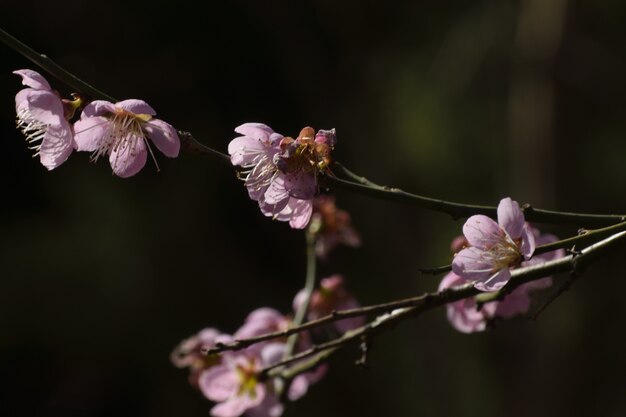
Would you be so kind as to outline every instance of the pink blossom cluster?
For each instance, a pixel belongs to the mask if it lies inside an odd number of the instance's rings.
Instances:
[[[281,388],[278,380],[263,379],[260,371],[281,361],[286,353],[286,339],[276,339],[258,343],[239,351],[226,351],[220,354],[207,355],[204,352],[218,345],[284,330],[292,325],[290,316],[284,315],[272,308],[264,307],[255,310],[249,314],[241,327],[233,335],[225,334],[213,328],[204,329],[179,344],[171,355],[171,360],[176,367],[189,369],[189,380],[192,385],[198,388],[206,398],[216,403],[210,414],[215,417],[236,417],[244,414],[261,417],[276,417],[281,415],[284,409],[281,397],[293,402],[305,395],[310,385],[319,381],[327,373],[327,365],[321,365],[315,369],[296,376],[289,384],[285,395],[280,395]],[[329,313],[333,310],[339,310],[357,307],[359,303],[344,289],[342,277],[334,276],[321,280],[320,288],[313,292],[307,318],[312,319]],[[322,335],[301,332],[294,353],[305,350],[312,346],[312,340]],[[361,325],[361,320],[347,319],[335,323],[335,330],[342,333]],[[293,299],[296,312],[305,295],[301,292]]]
[[[471,216],[463,226],[464,236],[456,237],[451,246],[456,253],[452,265],[452,271],[445,276],[439,286],[439,291],[474,281],[474,286],[481,291],[494,291],[504,287],[511,277],[511,269],[547,262],[565,256],[563,248],[533,256],[535,247],[558,241],[557,237],[550,234],[543,234],[526,222],[518,203],[506,197],[498,205],[498,222],[481,215]],[[521,285],[506,295],[503,300],[488,302],[479,306],[473,297],[447,304],[447,317],[452,326],[460,332],[469,333],[483,331],[496,319],[507,319],[527,312],[531,302],[530,293],[549,287],[552,283],[552,277],[548,277]]]
[[[315,131],[311,126],[303,128],[297,138],[285,137],[264,124],[258,123],[246,123],[235,128],[235,132],[243,135],[233,139],[228,146],[228,151],[232,164],[242,168],[241,175],[251,199],[257,201],[261,210],[264,215],[280,221],[288,221],[292,228],[302,229],[307,226],[312,214],[313,205],[312,200],[318,192],[318,175],[326,170],[331,161],[330,154],[336,143],[335,129]]]
[[[146,163],[148,152],[156,163],[150,142],[165,155],[169,157],[177,157],[180,149],[180,142],[177,132],[171,125],[153,117],[157,114],[145,101],[132,99],[122,101],[114,104],[106,101],[94,101],[84,106],[79,120],[72,125],[69,121],[73,118],[75,111],[84,104],[80,96],[71,101],[61,98],[57,91],[53,90],[43,76],[32,70],[24,69],[13,72],[22,77],[22,82],[27,88],[19,91],[15,98],[18,128],[22,130],[29,146],[47,169],[52,170],[67,160],[73,150],[92,152],[91,160],[95,161],[102,156],[107,156],[114,174],[120,177],[129,177],[138,173]]]
[[[315,248],[316,254],[320,259],[326,260],[330,252],[340,244],[342,244],[353,247],[358,247],[361,243],[360,237],[356,230],[352,227],[349,213],[343,210],[338,209],[336,205],[334,196],[324,195],[320,195],[313,200],[313,212],[310,224],[309,229],[315,236]]]

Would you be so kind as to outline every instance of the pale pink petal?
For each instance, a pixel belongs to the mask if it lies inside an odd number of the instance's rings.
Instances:
[[[35,71],[28,69],[19,70],[13,71],[13,74],[20,75],[22,78],[22,84],[35,89],[40,90],[45,90],[50,91],[51,87],[45,78]]]
[[[525,222],[523,213],[520,208],[518,203],[507,197],[501,200],[497,208],[498,220],[500,227],[506,231],[509,236],[514,240],[516,240],[522,237],[522,232]]]
[[[264,194],[264,199],[265,203],[274,205],[278,204],[286,199],[289,199],[289,194],[284,185],[284,178],[282,175],[278,175],[272,182]]]
[[[483,215],[474,215],[467,220],[463,226],[463,232],[467,240],[470,245],[480,249],[487,249],[500,241],[503,234],[503,232],[497,223],[492,219]]]
[[[279,417],[283,414],[284,410],[284,406],[280,402],[276,395],[266,395],[265,399],[262,403],[255,407],[251,408],[246,411],[246,417]]]
[[[535,238],[530,227],[526,224],[524,224],[522,229],[521,236],[522,242],[520,250],[525,259],[527,260],[531,257],[534,252],[535,248]]]
[[[485,255],[486,255],[485,251],[475,247],[471,247],[464,249],[455,256],[452,263],[452,271],[457,275],[467,280],[483,280],[492,275],[493,264],[492,260],[486,258]]]
[[[484,331],[487,327],[488,321],[494,316],[497,305],[497,302],[485,303],[479,311],[475,301],[472,297],[471,299],[463,300],[448,304],[446,308],[448,321],[458,331],[464,333],[471,333]]]
[[[135,114],[144,114],[152,116],[156,115],[155,110],[149,105],[145,101],[136,99],[127,99],[129,100],[124,100],[120,102],[115,103],[115,107],[120,108]]]
[[[270,145],[275,147],[279,146],[280,142],[284,137],[284,136],[278,133],[272,133],[269,137],[269,141],[268,141]]]
[[[281,321],[285,319],[284,315],[277,310],[273,308],[267,307],[261,307],[251,312],[246,318],[246,322],[260,321],[273,322],[277,322]]]
[[[293,210],[288,205],[291,199],[286,199],[276,204],[269,204],[265,203],[263,199],[259,199],[259,206],[262,212],[265,216],[273,218],[280,221],[287,221],[291,218]]]
[[[60,126],[50,126],[42,140],[39,154],[41,163],[49,170],[51,170],[57,167],[67,160],[73,150],[74,144],[71,129],[68,123],[64,121]]]
[[[291,402],[299,399],[303,397],[307,393],[309,385],[309,381],[306,375],[300,374],[292,380],[292,382],[289,388],[288,394],[288,398]]]
[[[218,404],[211,409],[211,415],[215,417],[235,417],[239,416],[249,409],[257,406],[263,402],[265,398],[265,388],[263,384],[257,384],[254,388],[254,394],[251,396],[246,394],[238,395]]]
[[[147,149],[143,139],[136,137],[129,138],[118,145],[117,148],[112,151],[109,157],[109,160],[114,173],[121,178],[126,178],[135,175],[142,169],[146,162],[147,158]]]
[[[24,109],[28,111],[32,119],[47,125],[59,125],[64,118],[63,107],[61,100],[54,94],[48,91],[42,90],[30,90],[24,97],[26,98],[16,105],[16,109],[18,112]]]
[[[145,124],[143,128],[147,134],[148,137],[163,154],[168,157],[173,158],[178,156],[180,149],[180,140],[176,130],[170,124],[158,119],[152,119]]]
[[[102,116],[116,112],[115,111],[115,106],[111,103],[107,101],[101,100],[94,100],[86,106],[83,110],[81,114],[81,118],[87,118],[97,116]]]
[[[264,346],[261,353],[262,362],[264,366],[269,366],[277,363],[282,360],[286,349],[286,344],[284,343],[272,342]]]
[[[228,400],[232,396],[236,394],[239,388],[239,378],[234,370],[225,365],[217,365],[202,372],[199,377],[198,385],[205,397],[213,401],[219,402]]]
[[[75,136],[74,137],[77,151],[87,151],[92,152],[98,149],[101,145],[103,140],[108,134],[110,127],[109,121],[103,117],[89,117],[78,120],[74,125]]]
[[[34,91],[38,91],[31,88],[26,88],[21,90],[17,93],[15,97],[16,111],[20,112],[19,111],[20,108],[23,108],[28,104],[22,103],[27,100],[29,95]]]
[[[292,228],[297,229],[304,229],[308,224],[310,220],[312,212],[312,204],[311,200],[295,200],[295,203],[290,203],[293,208],[293,214],[289,223]],[[291,198],[290,201],[295,199]]]
[[[264,150],[266,146],[258,140],[248,136],[243,136],[233,139],[228,146],[228,152],[231,157],[231,163],[234,165],[238,165],[242,166],[258,162],[257,160]]]
[[[260,123],[246,123],[239,126],[234,129],[235,132],[252,138],[261,141],[267,141],[274,132],[270,127],[264,124]]]
[[[503,268],[497,272],[490,277],[486,280],[482,282],[480,281],[475,283],[474,286],[478,290],[487,292],[496,291],[502,288],[510,280],[511,276],[510,270],[507,268]]]
[[[288,191],[290,196],[294,198],[306,200],[313,198],[317,192],[317,182],[314,173],[311,173],[298,171],[284,175],[284,188]]]
[[[269,308],[260,308],[251,313],[248,317],[245,322],[235,334],[234,337],[238,339],[248,338],[279,330],[279,327],[285,322],[285,317],[276,310]]]

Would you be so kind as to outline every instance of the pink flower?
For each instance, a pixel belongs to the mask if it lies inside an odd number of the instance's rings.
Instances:
[[[322,259],[326,259],[327,255],[339,244],[355,247],[359,246],[361,242],[358,234],[351,225],[350,216],[346,211],[341,210],[336,207],[334,197],[323,195],[313,199],[313,214],[309,229],[316,235],[315,248],[317,256]]]
[[[156,165],[156,160],[149,143],[148,138],[165,155],[172,158],[178,156],[180,148],[180,141],[176,131],[171,125],[153,117],[157,114],[145,101],[129,99],[114,104],[106,101],[94,101],[84,108],[80,120],[75,123],[75,139],[78,151],[85,151],[92,152],[92,160],[96,161],[101,155],[108,155],[113,172],[118,176],[125,178],[136,174],[144,167],[149,151]]]
[[[532,232],[526,224],[518,203],[506,197],[500,203],[497,210],[498,216],[498,223],[483,215],[476,215],[469,218],[463,226],[463,232],[470,246],[460,251],[454,258],[452,265],[453,272],[466,280],[475,281],[475,287],[482,291],[494,291],[503,287],[511,278],[510,269],[518,266],[525,260],[529,260],[535,250],[535,240]]]
[[[237,127],[234,131],[242,135],[230,141],[228,149],[233,165],[242,167],[241,175],[248,190],[250,198],[258,202],[263,214],[276,220],[289,222],[291,227],[301,229],[308,225],[312,211],[312,199],[318,193],[317,174],[326,169],[330,161],[330,153],[335,143],[334,131],[319,131],[316,135],[312,128],[304,128],[296,140],[274,132],[269,126],[259,123],[246,123]]]
[[[183,340],[174,350],[170,356],[172,363],[179,368],[189,368],[190,373],[189,380],[191,385],[197,386],[199,374],[205,370],[220,363],[222,359],[217,355],[206,355],[204,351],[213,347],[218,343],[227,343],[232,341],[232,336],[220,333],[216,328],[206,328],[187,339]]]
[[[211,414],[215,417],[236,417],[246,413],[253,416],[274,417],[280,416],[283,412],[284,407],[280,402],[274,390],[273,381],[259,381],[259,373],[263,368],[279,362],[283,358],[285,351],[285,343],[272,343],[264,344],[262,350],[248,349],[241,352],[233,352],[224,354],[224,362],[201,373],[199,380],[199,387],[205,397],[217,403],[211,410]],[[287,398],[292,401],[296,400],[306,394],[309,385],[319,380],[325,371],[325,367],[321,366],[317,370],[296,376],[292,382],[287,393]]]
[[[547,277],[542,279],[529,282],[518,287],[500,301],[495,301],[483,304],[479,311],[474,297],[450,303],[446,306],[448,319],[452,326],[457,330],[464,333],[480,332],[486,329],[491,321],[497,318],[508,319],[520,314],[526,313],[529,309],[531,302],[530,296],[532,292],[549,287],[552,283],[552,277]],[[562,248],[554,251],[537,255],[528,261],[521,262],[521,267],[545,262],[563,257],[565,253]],[[440,290],[464,284],[468,281],[450,271],[443,279],[439,287]],[[549,234],[541,235],[537,229],[527,224],[526,226],[532,233],[537,245],[544,245],[559,240],[556,236]],[[455,238],[452,245],[454,249],[458,248],[462,242],[459,238]]]
[[[332,311],[337,311],[353,309],[359,307],[359,303],[352,295],[348,293],[344,287],[343,277],[339,275],[335,275],[320,280],[320,287],[312,293],[307,316],[309,320],[314,320],[332,313]],[[334,326],[338,332],[343,333],[349,330],[362,326],[364,323],[364,317],[359,316],[345,319],[334,322]],[[296,312],[300,306],[304,301],[305,293],[302,289],[294,298],[293,307]]]
[[[267,390],[265,384],[258,380],[258,373],[264,367],[260,355],[255,355],[248,352],[243,353],[224,355],[223,363],[201,373],[198,382],[202,392],[208,399],[218,403],[211,409],[211,415],[217,417],[236,417],[241,415],[247,410],[259,406],[265,399]]]
[[[35,151],[35,156],[39,156],[41,164],[49,170],[53,169],[64,163],[72,152],[74,145],[72,129],[66,118],[64,104],[56,91],[52,90],[48,82],[38,73],[32,70],[24,69],[12,72],[22,77],[22,83],[28,87],[19,91],[15,98],[17,118],[17,127],[22,130],[30,149]],[[67,102],[78,106],[79,99],[75,102]]]

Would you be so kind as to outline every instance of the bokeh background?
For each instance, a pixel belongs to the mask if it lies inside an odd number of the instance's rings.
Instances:
[[[181,0],[87,2],[76,0],[23,2],[2,0],[0,22],[5,29],[112,96],[148,100],[162,118],[213,147],[225,150],[236,126],[247,121],[265,122],[284,135],[296,135],[303,126],[338,129],[337,159],[370,179],[434,197],[494,205],[504,196],[543,207],[576,211],[626,213],[625,81],[626,3],[617,0],[341,1],[227,1],[203,3]],[[188,386],[185,372],[170,366],[169,352],[182,339],[209,325],[233,332],[251,309],[269,305],[288,313],[292,297],[304,281],[304,234],[262,217],[230,167],[217,160],[184,154],[172,161],[158,155],[161,173],[150,162],[138,176],[125,180],[114,177],[106,161],[90,165],[87,154],[77,154],[57,170],[48,173],[30,154],[14,124],[13,96],[21,87],[11,70],[34,66],[6,47],[0,46],[1,219],[0,246],[0,416],[206,416],[212,405]],[[626,412],[625,283],[621,250],[594,266],[534,322],[520,317],[484,334],[462,335],[448,326],[443,309],[431,312],[375,340],[368,371],[352,365],[359,353],[349,349],[333,358],[328,377],[287,410],[286,416],[623,416]],[[364,242],[360,250],[341,248],[320,269],[320,276],[341,272],[362,304],[372,304],[436,289],[440,278],[420,275],[417,268],[449,263],[449,243],[463,225],[440,214],[342,192],[337,193],[337,203],[350,212]],[[564,237],[576,233],[577,226],[541,226]],[[72,90],[50,80],[65,95]]]

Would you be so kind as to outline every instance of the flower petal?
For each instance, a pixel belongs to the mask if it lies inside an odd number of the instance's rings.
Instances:
[[[27,93],[20,95],[21,101],[15,105],[18,113],[24,110],[28,111],[30,118],[47,125],[60,125],[64,120],[65,122],[62,102],[56,95],[49,91],[42,90],[26,89]]]
[[[522,254],[526,260],[530,259],[530,258],[534,252],[536,246],[535,243],[535,238],[533,233],[528,224],[524,224],[521,234],[522,241],[520,250]]]
[[[120,102],[115,103],[115,107],[120,108],[135,114],[145,114],[153,116],[156,115],[155,110],[148,104],[145,101],[136,99],[127,99],[129,100],[124,100]]]
[[[314,173],[310,172],[296,172],[292,173],[284,174],[284,188],[288,191],[290,196],[294,198],[306,200],[313,198],[317,192],[317,181]]]
[[[475,215],[468,218],[468,219],[463,226],[463,232],[469,244],[477,248],[485,250],[489,248],[501,240],[504,233],[498,224],[492,219],[483,215]]]
[[[73,151],[74,145],[71,128],[67,122],[65,122],[58,126],[50,126],[42,140],[39,154],[41,163],[49,170],[51,170],[57,167],[67,160],[69,156]]]
[[[109,160],[114,173],[121,178],[126,178],[135,175],[142,169],[146,162],[147,158],[147,150],[143,139],[138,137],[129,137],[117,146],[111,153],[109,157]]]
[[[244,413],[248,409],[255,407],[262,403],[265,398],[265,388],[263,384],[257,383],[254,389],[254,395],[252,396],[246,394],[242,395],[238,395],[218,404],[211,409],[211,415],[215,417],[237,417]]]
[[[467,280],[484,280],[491,276],[493,268],[493,262],[485,257],[485,251],[482,250],[476,247],[470,247],[465,249],[464,249],[455,256],[452,263],[452,271],[457,275]]]
[[[86,106],[83,110],[81,114],[81,119],[90,117],[99,116],[103,116],[115,112],[115,107],[113,103],[103,100],[94,100]]]
[[[290,226],[295,229],[304,229],[308,224],[310,220],[312,212],[312,202],[309,200],[299,200],[290,198],[290,204],[293,209],[293,213],[289,222]]]
[[[241,136],[231,140],[228,146],[228,152],[231,157],[231,163],[234,165],[244,166],[258,163],[258,159],[263,153],[266,146],[260,141],[248,136]]]
[[[522,236],[522,232],[525,222],[523,213],[520,208],[518,203],[508,197],[501,200],[497,208],[498,222],[500,226],[513,240],[517,240]]]
[[[484,281],[475,282],[474,287],[479,290],[487,292],[496,291],[502,288],[510,280],[511,276],[510,270],[507,268],[503,268],[491,276],[491,277]]]
[[[173,158],[178,156],[180,149],[180,140],[176,130],[170,124],[158,119],[152,119],[145,124],[143,128],[147,134],[147,135],[160,151],[167,157]]]
[[[35,89],[40,90],[44,90],[51,91],[51,87],[45,78],[37,72],[33,70],[26,69],[19,70],[13,71],[13,73],[22,77],[22,84]]]
[[[92,152],[97,150],[101,146],[102,142],[108,134],[110,127],[109,121],[105,118],[100,116],[90,117],[79,119],[74,125],[75,134],[74,139],[77,151],[87,151]]]
[[[270,127],[264,124],[260,123],[246,123],[239,126],[234,129],[235,132],[252,138],[261,141],[268,141],[271,135],[275,133]]]
[[[303,397],[307,393],[309,385],[309,381],[306,375],[301,374],[293,379],[288,391],[288,398],[291,402],[299,399]]]
[[[236,373],[226,365],[219,365],[210,368],[202,372],[199,377],[198,385],[203,394],[210,400],[219,402],[221,401],[225,401],[237,392],[239,385],[239,379]]]
[[[264,198],[259,198],[259,206],[263,214],[268,217],[271,217],[276,220],[283,221],[288,221],[291,217],[293,210],[288,204],[291,199],[285,199],[280,201],[276,204],[265,203]]]
[[[264,199],[265,203],[275,205],[279,204],[286,199],[288,200],[290,196],[284,185],[284,176],[278,175],[271,183],[267,189],[264,194]]]

